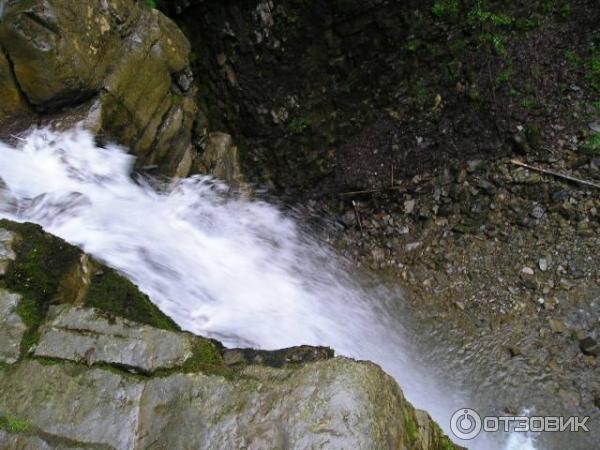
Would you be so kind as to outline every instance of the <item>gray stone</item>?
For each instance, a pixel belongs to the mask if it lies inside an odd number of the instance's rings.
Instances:
[[[125,319],[110,317],[98,310],[66,305],[51,308],[47,322],[42,329],[39,343],[36,348],[34,355],[78,361],[83,361],[87,363],[102,362],[135,368],[145,372],[150,372],[160,369],[179,367],[192,356],[192,338],[187,334],[161,330],[129,321]]]
[[[237,186],[241,185],[243,182],[239,159],[238,150],[229,134],[219,132],[209,133],[204,151],[198,162],[198,167],[201,172],[212,175],[232,185]]]
[[[441,448],[441,434],[426,413],[416,412],[405,399],[395,381],[374,364],[339,357],[294,368],[279,369],[260,366],[247,366],[236,381],[203,374],[175,374],[164,377],[141,378],[98,368],[88,368],[70,363],[47,365],[31,360],[22,361],[15,370],[0,376],[0,411],[27,421],[31,429],[43,436],[52,435],[58,443],[68,441],[70,445],[105,447],[117,449],[147,448],[190,449],[280,448],[293,449],[340,449],[409,448],[422,449]],[[0,436],[0,442],[7,442],[6,436]]]
[[[18,294],[12,293],[4,289],[0,289],[0,362],[11,364],[17,361],[20,355],[20,344],[27,327],[16,311],[19,302],[21,298]]]
[[[16,256],[12,248],[12,244],[14,240],[14,233],[4,229],[0,229],[0,276],[4,275],[11,260],[14,260]]]
[[[47,434],[85,444],[98,444],[122,450],[135,448],[135,432],[139,418],[140,400],[144,386],[142,382],[106,370],[96,369],[83,370],[71,364],[44,365],[32,360],[26,360],[17,366],[11,373],[0,377],[0,410],[9,415],[26,421],[33,428]]]

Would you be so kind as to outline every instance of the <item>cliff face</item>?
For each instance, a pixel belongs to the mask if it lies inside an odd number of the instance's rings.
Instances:
[[[218,342],[183,332],[127,280],[58,238],[48,235],[35,225],[1,221],[0,226],[0,318],[3,347],[0,352],[0,448],[103,448],[120,449],[143,448],[204,448],[208,449],[261,448],[446,449],[455,448],[425,412],[417,411],[407,402],[395,381],[374,364],[337,357],[327,348],[301,347],[268,352],[245,349],[226,349]]]
[[[138,157],[140,166],[157,166],[164,174],[185,176],[191,169],[194,152],[191,140],[191,131],[196,113],[192,73],[189,68],[189,43],[175,24],[158,11],[132,0],[79,2],[53,0],[49,1],[4,1],[0,21],[0,90],[3,100],[0,106],[0,136],[5,138],[33,124],[45,124],[51,122],[56,126],[69,127],[81,120],[98,135],[100,141],[116,141],[130,148]]]

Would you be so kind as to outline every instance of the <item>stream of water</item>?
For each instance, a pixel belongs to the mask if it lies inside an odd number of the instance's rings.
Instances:
[[[221,340],[226,346],[245,346],[273,349],[303,344],[331,346],[338,354],[375,361],[397,379],[409,400],[419,408],[426,409],[450,436],[449,418],[458,408],[479,406],[476,399],[444,375],[444,362],[435,368],[420,356],[427,352],[414,337],[429,330],[416,330],[409,307],[400,290],[369,275],[357,273],[324,246],[302,231],[292,218],[267,203],[231,194],[226,186],[208,177],[199,176],[163,183],[132,176],[134,158],[116,146],[98,147],[89,133],[77,129],[61,133],[38,129],[21,139],[17,147],[0,143],[0,216],[20,221],[30,221],[76,245],[120,271],[136,283],[158,306],[184,329]],[[484,436],[462,443],[470,448],[493,449],[510,448],[519,449],[534,448],[530,438],[514,434],[492,438]]]

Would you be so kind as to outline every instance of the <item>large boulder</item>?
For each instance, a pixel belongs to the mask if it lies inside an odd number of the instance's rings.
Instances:
[[[0,260],[5,269],[0,275],[0,319],[10,316],[20,332],[9,334],[10,355],[1,354],[0,375],[0,448],[71,449],[85,448],[254,449],[450,449],[455,447],[425,412],[414,410],[394,380],[374,364],[334,356],[330,349],[305,346],[275,351],[224,348],[219,342],[182,332],[127,280],[58,238],[48,235],[35,225],[0,221],[0,236],[4,237]]]
[[[104,140],[114,140],[132,149],[140,158],[140,165],[157,165],[165,174],[186,176],[192,165],[191,129],[196,115],[192,78],[189,66],[190,44],[175,24],[160,12],[132,0],[74,2],[69,0],[6,1],[0,23],[0,92],[3,100],[0,109],[0,129],[14,130],[13,122],[27,113],[34,114],[43,121],[47,118],[70,125],[77,119],[87,119],[86,124]],[[26,120],[23,125],[32,123]]]

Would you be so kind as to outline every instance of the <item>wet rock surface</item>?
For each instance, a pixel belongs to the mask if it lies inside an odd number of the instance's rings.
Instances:
[[[183,334],[145,326],[113,316],[92,308],[81,308],[63,305],[51,308],[46,317],[46,322],[40,330],[40,338],[33,355],[37,356],[84,362],[90,365],[97,363],[105,363],[128,367],[145,372],[151,372],[161,369],[180,367],[192,356],[192,338]]]
[[[344,448],[367,449],[378,448],[446,449],[455,447],[425,412],[417,411],[407,402],[395,381],[374,364],[334,356],[332,349],[304,346],[273,351],[224,348],[220,343],[179,331],[161,312],[148,311],[142,294],[129,292],[129,310],[123,311],[119,291],[136,288],[113,274],[111,299],[97,299],[97,282],[88,278],[111,270],[81,256],[80,251],[30,225],[1,221],[0,233],[15,236],[14,255],[0,281],[24,295],[0,290],[0,320],[5,321],[16,309],[22,333],[3,340],[0,370],[0,448],[68,449],[91,448],[129,449],[134,448],[213,449],[238,448]],[[37,272],[33,266],[49,261],[52,253],[64,263],[51,272]],[[30,286],[43,282],[47,287],[42,296],[31,298]],[[133,321],[133,317],[145,320],[146,324]],[[12,349],[9,359],[3,354]]]
[[[189,60],[189,43],[175,24],[158,11],[129,0],[113,2],[92,1],[83,3],[59,0],[26,2],[5,2],[0,27],[0,92],[4,93],[0,114],[0,126],[3,139],[35,123],[52,124],[59,127],[69,127],[82,120],[103,142],[116,141],[128,147],[139,157],[140,166],[158,166],[165,174],[185,176],[190,170],[194,153],[191,141],[191,131],[196,112]]]
[[[20,355],[20,345],[27,328],[25,324],[17,313],[17,307],[21,297],[17,294],[5,290],[0,288],[0,341],[2,344],[0,348],[0,362],[10,364],[16,362]]]

